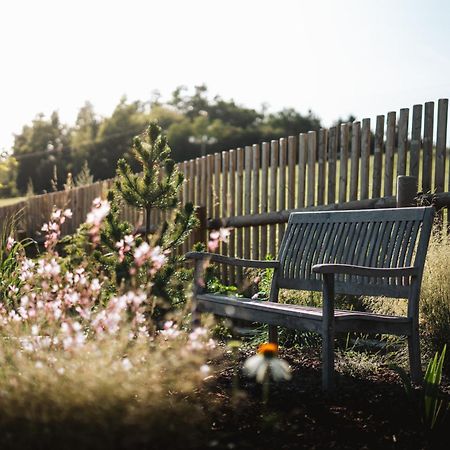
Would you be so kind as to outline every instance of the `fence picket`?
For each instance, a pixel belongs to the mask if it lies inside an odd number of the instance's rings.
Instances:
[[[369,184],[370,162],[370,152],[371,144],[370,140],[371,136],[370,123],[370,119],[365,118],[362,122],[361,152],[361,168],[360,195],[360,199],[365,199],[369,198]]]
[[[252,159],[252,146],[245,146],[245,165],[244,172],[245,170],[244,181],[244,214],[247,215],[251,214],[251,198],[252,194],[251,189],[252,186],[251,181]],[[247,226],[244,230],[244,258],[250,258],[251,250],[251,239],[250,241],[251,228]]]
[[[297,200],[298,208],[303,208],[305,204],[306,169],[307,151],[307,134],[301,133],[299,136],[299,151],[298,184],[298,198]]]
[[[438,104],[437,131],[436,136],[436,150],[435,173],[435,192],[443,192],[445,184],[446,154],[447,131],[448,111],[448,99],[439,99]],[[450,181],[450,175],[449,177],[449,183]],[[449,186],[449,192],[450,190],[450,184]]]
[[[422,189],[424,193],[431,192],[432,169],[433,149],[433,136],[434,114],[434,102],[426,102],[425,105],[424,124],[423,147],[422,184]]]
[[[327,198],[328,204],[334,204],[336,200],[336,180],[337,158],[338,135],[337,131],[337,127],[331,127],[329,132],[328,149],[328,179]]]
[[[326,162],[327,140],[327,129],[320,129],[319,133],[318,142],[318,171],[317,194],[317,205],[321,205],[324,204],[325,198],[326,176]]]
[[[269,207],[269,211],[272,212],[277,210],[277,191],[278,183],[277,185],[278,160],[279,150],[278,141],[272,139],[271,143],[270,168],[270,184]],[[269,252],[274,258],[276,255],[276,246],[277,242],[276,237],[276,225],[270,225],[269,230]]]
[[[410,148],[410,175],[419,178],[419,159],[421,144],[421,138],[422,116],[422,105],[414,105],[413,108],[412,126]]]
[[[349,136],[349,124],[345,123],[346,124],[341,124],[340,143],[340,160],[339,183],[339,202],[346,202],[347,197],[348,171],[348,158]]]
[[[236,215],[243,215],[243,191],[244,181],[243,177],[244,161],[244,148],[237,148],[237,169],[236,173],[237,177],[236,182]],[[236,232],[236,256],[242,258],[243,256],[243,232],[242,228],[238,228]],[[242,283],[242,276],[243,272],[241,268],[237,268],[236,275],[238,284]]]
[[[387,116],[386,135],[385,167],[384,186],[384,196],[389,196],[393,195],[393,178],[394,162],[395,140],[396,116],[396,112],[389,112]]]
[[[214,217],[214,206],[213,183],[214,161],[214,157],[211,153],[206,156],[206,175],[207,197],[207,217],[211,218]]]
[[[268,142],[263,142],[262,145],[261,170],[261,213],[265,213],[268,212],[268,174],[270,159],[270,146]],[[261,256],[264,260],[266,258],[268,251],[268,228],[265,224],[261,228]]]
[[[221,193],[222,197],[221,202],[221,217],[229,217],[229,205],[230,203],[228,191],[229,189],[228,182],[229,156],[230,152],[225,151],[221,153],[222,163],[222,186]],[[224,283],[227,284],[229,277],[229,269],[228,265],[222,264],[222,278]],[[221,253],[228,256],[228,244],[223,241],[222,246]]]
[[[315,206],[315,197],[316,185],[315,180],[316,170],[317,140],[315,131],[310,131],[307,136],[307,145],[308,173],[307,184],[308,188],[307,193],[307,206]]]
[[[229,183],[230,191],[229,216],[233,217],[236,213],[236,151],[233,149],[229,151]],[[235,229],[230,231],[229,248],[229,256],[236,256],[236,237],[237,233]],[[236,271],[234,267],[229,267],[229,271],[230,283],[234,284],[236,281]]]
[[[252,152],[252,195],[252,214],[259,214],[259,203],[260,199],[259,195],[260,161],[260,150],[259,145],[253,145]],[[256,227],[252,227],[252,259],[259,259],[260,251],[259,227],[255,226]]]
[[[195,160],[190,160],[188,163],[188,172],[189,176],[188,185],[188,190],[189,188],[188,194],[189,202],[195,204]],[[193,248],[191,247],[196,243],[193,240],[194,236],[191,234],[189,237],[189,248]],[[156,218],[155,223],[160,223],[161,219],[160,215],[159,217]]]
[[[404,108],[400,110],[398,126],[398,149],[397,172],[397,176],[402,175],[406,175],[407,160],[408,144],[408,130],[409,110],[408,108]]]
[[[214,156],[214,217],[219,219],[220,215],[220,209],[221,187],[221,153],[215,153]]]
[[[378,115],[376,119],[376,126],[374,148],[374,161],[373,178],[372,197],[377,198],[381,196],[382,178],[382,161],[383,157],[384,135],[384,125],[385,115]]]
[[[284,210],[286,207],[286,173],[287,151],[287,142],[285,138],[281,138],[279,142],[279,177],[278,192],[279,196],[278,207],[279,210]],[[285,224],[278,224],[278,242],[281,242],[285,229]]]
[[[357,121],[352,124],[351,152],[351,162],[350,185],[350,195],[349,197],[350,201],[357,200],[358,196],[359,167],[360,160],[361,154],[361,131],[360,122]]]
[[[297,145],[297,140],[295,136],[288,136],[288,173],[287,190],[288,204],[288,208],[291,209],[295,208],[295,190],[296,186],[295,183],[296,161]]]

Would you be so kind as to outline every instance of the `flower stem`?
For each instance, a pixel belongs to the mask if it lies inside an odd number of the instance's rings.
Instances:
[[[262,400],[264,405],[267,405],[269,398],[270,378],[270,374],[268,369],[265,374],[264,379],[262,385]]]

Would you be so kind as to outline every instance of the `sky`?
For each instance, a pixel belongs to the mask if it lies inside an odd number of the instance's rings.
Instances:
[[[73,124],[80,107],[89,99],[99,115],[109,116],[124,94],[130,100],[150,100],[153,90],[159,90],[165,100],[178,85],[195,86],[206,82],[210,93],[259,110],[265,102],[271,111],[291,106],[304,114],[310,109],[321,118],[326,127],[336,119],[353,114],[359,119],[426,102],[450,97],[450,0],[309,0],[225,0],[125,0],[5,0],[0,3],[0,150],[10,148],[16,134],[40,112],[48,116],[56,109],[64,123]]]

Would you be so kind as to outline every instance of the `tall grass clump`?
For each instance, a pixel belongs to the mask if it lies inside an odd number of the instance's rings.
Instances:
[[[432,351],[440,350],[446,344],[450,347],[450,239],[446,237],[434,237],[430,242],[424,274],[421,296],[421,328],[425,337],[432,345]]]

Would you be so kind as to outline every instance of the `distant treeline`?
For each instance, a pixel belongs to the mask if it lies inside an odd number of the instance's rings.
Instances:
[[[62,124],[56,111],[48,119],[42,114],[37,115],[30,126],[24,126],[21,133],[15,136],[12,154],[16,161],[8,161],[8,185],[4,184],[4,196],[13,194],[14,184],[20,194],[32,189],[36,193],[64,188],[69,173],[75,178],[86,169],[86,163],[94,180],[114,177],[117,160],[123,156],[133,162],[129,155],[132,138],[143,131],[150,120],[157,120],[167,135],[172,149],[172,157],[177,161],[187,160],[205,153],[211,153],[252,144],[267,140],[317,129],[321,126],[320,119],[310,111],[306,116],[291,108],[269,113],[263,106],[260,111],[236,104],[234,100],[225,100],[218,96],[211,98],[205,85],[195,87],[193,94],[189,94],[185,87],[176,88],[168,101],[163,101],[156,92],[149,102],[138,101],[128,102],[126,98],[122,98],[110,117],[101,117],[95,113],[93,105],[88,102],[80,109],[74,126]]]

